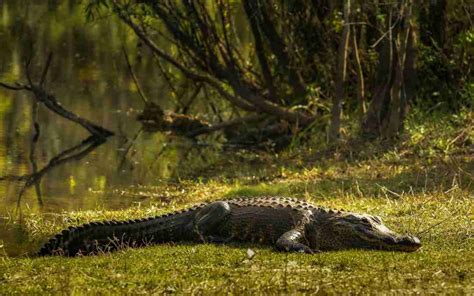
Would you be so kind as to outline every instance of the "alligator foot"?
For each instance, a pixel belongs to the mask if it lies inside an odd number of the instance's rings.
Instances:
[[[282,251],[291,252],[295,252],[312,254],[318,251],[313,250],[308,246],[300,242],[305,239],[303,234],[300,230],[294,229],[284,233],[277,241],[276,244],[277,250]]]

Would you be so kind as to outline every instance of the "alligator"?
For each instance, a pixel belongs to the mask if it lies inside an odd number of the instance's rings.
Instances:
[[[38,252],[38,256],[57,255],[69,256],[97,254],[127,247],[135,247],[158,243],[187,242],[204,243],[252,242],[276,246],[279,251],[310,253],[333,250],[354,249],[369,249],[410,252],[418,250],[421,246],[420,240],[412,235],[400,235],[387,228],[378,216],[356,213],[340,210],[333,210],[315,206],[303,200],[284,197],[259,197],[255,198],[242,198],[204,203],[181,211],[140,220],[95,222],[76,227],[70,227],[48,241]]]

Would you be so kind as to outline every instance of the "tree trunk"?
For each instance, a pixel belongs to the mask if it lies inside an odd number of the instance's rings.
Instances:
[[[362,125],[362,131],[364,136],[373,137],[379,136],[381,132],[382,120],[387,109],[387,106],[390,101],[390,96],[389,92],[393,78],[393,48],[390,40],[383,40],[377,53],[379,54],[377,71],[373,93],[373,97],[368,109],[365,119]]]
[[[414,95],[414,85],[416,76],[415,65],[415,48],[412,22],[411,18],[412,10],[412,0],[400,0],[397,8],[400,19],[395,22],[390,11],[388,20],[387,31],[388,38],[381,36],[382,47],[379,53],[379,61],[377,77],[383,79],[376,89],[365,120],[362,127],[363,133],[370,136],[383,136],[389,138],[397,137],[403,131],[403,123],[405,116],[407,104],[407,100]],[[408,79],[405,75],[409,75]]]
[[[420,8],[420,34],[421,40],[425,45],[433,47],[442,48],[444,47],[445,38],[446,20],[446,14],[447,0],[430,0],[427,7],[422,4]]]
[[[390,92],[391,98],[391,103],[388,121],[384,133],[387,138],[394,138],[400,134],[402,126],[402,117],[404,113],[406,102],[402,93],[404,90],[404,76],[407,47],[411,29],[411,13],[412,9],[410,0],[406,4],[403,0],[400,9],[400,13],[403,18],[401,27],[395,39],[395,48],[397,53],[396,58],[395,78]]]
[[[340,124],[342,109],[342,104],[344,97],[344,89],[346,77],[347,60],[347,56],[350,32],[350,24],[349,20],[351,0],[347,0],[344,5],[344,28],[342,34],[341,41],[339,45],[338,52],[338,63],[336,75],[335,86],[335,96],[333,97],[332,104],[331,123],[330,125],[328,137],[330,143],[336,142],[339,138],[340,134]]]
[[[353,33],[353,39],[352,37],[353,45],[352,43],[356,68],[357,78],[357,97],[359,105],[359,114],[360,118],[364,118],[363,117],[367,111],[365,99],[365,87],[363,71],[360,58],[358,45],[356,32],[354,28]]]
[[[402,98],[402,105],[406,107],[400,110],[401,126],[400,132],[404,130],[404,122],[409,103],[413,100],[416,94],[416,90],[419,84],[418,74],[416,69],[417,55],[417,46],[416,33],[417,27],[412,23],[409,36],[407,47],[405,63],[404,76],[404,90]]]

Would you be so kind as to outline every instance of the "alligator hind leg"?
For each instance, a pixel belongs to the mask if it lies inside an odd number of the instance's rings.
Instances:
[[[307,253],[311,254],[315,252],[309,247],[301,242],[305,239],[302,231],[294,229],[284,233],[276,242],[276,246],[279,251],[296,252]]]
[[[217,201],[219,202],[214,202],[201,209],[196,215],[194,223],[194,230],[197,234],[200,240],[204,242],[210,242],[221,243],[229,241],[231,237],[222,237],[220,230],[222,226],[227,220],[231,212],[231,209],[228,203],[223,201]]]

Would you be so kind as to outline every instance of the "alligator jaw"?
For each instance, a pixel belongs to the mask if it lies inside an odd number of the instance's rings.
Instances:
[[[417,237],[410,235],[400,235],[392,231],[386,227],[382,224],[381,224],[369,229],[359,228],[359,234],[362,239],[367,241],[369,245],[369,249],[374,247],[370,245],[380,246],[379,247],[380,250],[394,251],[409,252],[413,252],[418,250],[421,246],[421,242]]]
[[[409,235],[406,235],[402,236],[398,236],[394,238],[388,239],[383,240],[382,250],[386,250],[393,251],[412,252],[416,251],[421,247],[421,243],[419,239],[417,237]]]

